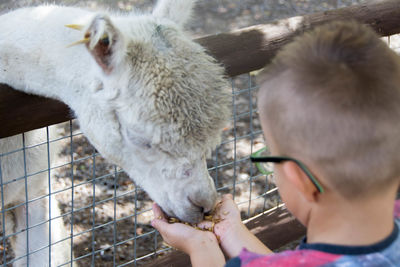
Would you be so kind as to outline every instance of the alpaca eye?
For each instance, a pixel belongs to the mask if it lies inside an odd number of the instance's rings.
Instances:
[[[151,149],[152,147],[151,141],[147,139],[137,135],[131,131],[127,131],[126,133],[127,141],[128,139],[130,143],[142,149]]]
[[[101,44],[105,46],[109,46],[110,43],[109,38],[109,37],[107,36],[101,39],[100,38],[100,42],[103,43]]]
[[[152,146],[149,142],[145,142],[148,140],[144,140],[137,139],[132,142],[132,143],[137,146],[143,149],[146,149],[147,150],[152,148]]]
[[[187,178],[191,176],[192,176],[192,169],[186,169],[185,171],[184,169],[183,176]]]

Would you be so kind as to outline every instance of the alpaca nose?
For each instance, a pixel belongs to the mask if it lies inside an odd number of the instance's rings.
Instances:
[[[210,215],[212,211],[212,208],[206,207],[208,208],[202,207],[200,207],[200,212],[206,216]]]
[[[204,207],[200,207],[200,212],[204,214]]]
[[[200,193],[197,194],[196,193],[194,198],[188,197],[189,201],[193,206],[197,207],[202,214],[205,214],[211,212],[216,202],[216,193],[213,192],[207,196],[204,195]]]
[[[202,206],[200,202],[196,199],[194,200],[190,197],[188,197],[189,202],[201,212],[199,213],[203,213],[204,215],[204,210],[205,210],[204,206]]]

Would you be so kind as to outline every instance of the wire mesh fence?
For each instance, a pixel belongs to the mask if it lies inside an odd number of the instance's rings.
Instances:
[[[25,260],[25,254],[20,258],[15,257],[8,241],[27,232],[33,234],[26,237],[28,245],[32,243],[28,240],[36,232],[41,230],[36,227],[49,227],[50,237],[46,245],[37,247],[30,255],[48,249],[49,261],[52,253],[58,253],[55,246],[67,241],[73,249],[75,262],[80,265],[121,266],[143,262],[147,258],[159,254],[168,249],[157,234],[149,225],[152,215],[150,210],[151,201],[145,193],[133,183],[121,169],[106,162],[87,141],[80,131],[76,121],[72,121],[60,125],[52,126],[11,138],[19,139],[18,146],[0,155],[2,169],[8,169],[5,165],[22,154],[23,166],[14,165],[13,168],[22,168],[22,175],[11,179],[3,171],[1,176],[2,188],[7,190],[16,183],[24,183],[22,192],[26,201],[15,205],[2,201],[3,239],[3,265]],[[232,88],[233,116],[223,133],[223,141],[208,161],[210,174],[214,177],[219,192],[233,192],[242,208],[243,218],[248,217],[277,204],[278,200],[276,191],[272,190],[273,185],[264,177],[257,174],[248,159],[253,147],[262,146],[261,130],[255,111],[255,85],[252,76],[248,74],[231,80]],[[49,206],[60,205],[61,213],[57,214],[50,208],[45,220],[36,223],[26,222],[27,227],[18,231],[6,231],[6,217],[18,212],[22,208],[27,214],[36,207],[36,203],[47,202]],[[62,237],[53,237],[55,221],[60,219],[66,226],[67,233]],[[33,168],[29,164],[30,156],[44,156],[42,169]],[[39,190],[30,188],[27,184],[33,184],[31,179],[43,179],[39,185],[44,187]],[[30,143],[33,136],[40,136],[41,140],[37,143]]]
[[[13,145],[9,145],[10,138],[0,139],[0,150],[1,219],[0,263],[4,266],[23,264],[29,266],[29,255],[45,255],[50,266],[52,257],[65,252],[70,260],[55,265],[62,266],[133,266],[142,265],[170,249],[162,240],[160,236],[149,224],[152,217],[151,206],[152,201],[142,189],[136,186],[124,171],[117,166],[108,163],[86,139],[80,131],[78,121],[71,121],[11,137]],[[257,114],[256,99],[257,85],[253,74],[247,73],[230,79],[232,95],[232,117],[222,134],[222,141],[207,161],[208,169],[219,193],[232,193],[241,210],[243,220],[280,204],[276,187],[270,178],[260,174],[249,160],[249,154],[263,146],[263,138]],[[229,1],[219,0],[212,6],[200,5],[197,11],[210,15],[211,11],[230,17],[233,9],[246,21],[246,10],[250,10],[251,22],[264,22],[269,19],[306,13],[314,6],[312,11],[330,9],[360,2],[355,1]],[[25,248],[30,252],[15,256],[9,242],[23,239],[29,244],[35,243],[35,248]],[[12,228],[8,228],[8,221],[21,213],[25,214],[25,222]],[[396,36],[383,38],[394,50],[400,52],[400,38]],[[123,9],[129,9],[129,3],[139,2],[146,7],[145,1],[119,1],[118,6]],[[49,206],[47,214],[30,214],[42,205]],[[44,236],[39,240],[29,240],[35,237],[34,233],[45,232],[46,228],[50,233],[49,237]],[[207,26],[200,25],[191,28],[195,34],[203,34]],[[32,157],[41,157],[40,165],[32,166]],[[246,26],[238,22],[228,22],[230,28]],[[34,179],[40,180],[35,188],[29,186]],[[21,195],[26,200],[22,202],[11,201],[15,199],[21,199]],[[103,6],[107,1],[96,2],[89,1]],[[22,157],[22,163],[16,160]]]

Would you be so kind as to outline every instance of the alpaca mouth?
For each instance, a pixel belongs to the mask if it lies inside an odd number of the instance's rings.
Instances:
[[[171,218],[172,217],[177,217],[175,213],[171,210],[170,209],[166,210],[160,206],[161,209],[163,213],[167,215],[167,217]]]
[[[200,213],[204,214],[204,207],[200,206],[194,203],[196,202],[192,201],[190,197],[187,197],[188,200],[190,204],[196,208],[197,208]]]

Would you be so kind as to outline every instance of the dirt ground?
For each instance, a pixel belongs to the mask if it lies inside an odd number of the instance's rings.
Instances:
[[[99,155],[80,132],[78,122],[74,121],[57,126],[62,137],[59,141],[63,148],[54,169],[53,190],[60,204],[66,225],[70,228],[73,221],[73,240],[75,257],[79,266],[115,266],[123,264],[127,266],[143,265],[157,255],[145,257],[153,252],[168,248],[149,224],[152,217],[150,210],[151,201],[145,192],[136,186],[122,170],[110,164]],[[253,76],[248,74],[231,79],[234,106],[233,118],[223,133],[222,143],[207,162],[211,175],[215,180],[219,192],[224,193],[229,192],[235,195],[236,202],[240,204],[243,220],[278,204],[279,199],[270,178],[258,174],[248,159],[250,151],[263,147],[263,139],[260,132],[260,125],[255,112],[256,105],[255,92],[257,88]],[[287,0],[248,0],[244,1],[234,0],[198,1],[191,23],[186,29],[194,38],[220,32],[226,32],[236,29],[277,19],[365,2],[361,0]],[[155,2],[154,0],[134,0],[124,1],[102,0],[97,1],[58,0],[50,2],[58,4],[74,5],[95,10],[111,10],[119,12],[132,12],[135,8],[144,12],[150,11]],[[5,12],[13,8],[39,4],[45,2],[37,0],[21,0],[15,1],[7,0],[0,3],[0,11]],[[10,250],[9,255],[8,259],[13,258]]]

